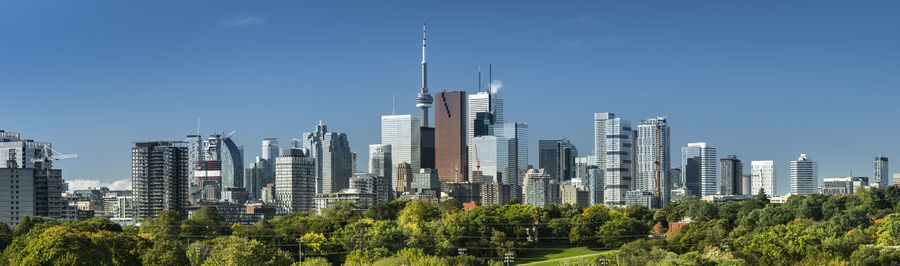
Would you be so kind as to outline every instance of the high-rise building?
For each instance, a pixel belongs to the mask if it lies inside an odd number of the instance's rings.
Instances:
[[[465,118],[466,110],[466,93],[462,91],[454,91],[450,92],[440,92],[436,94],[437,103],[435,107],[435,165],[441,182],[462,182],[468,180],[468,169],[466,129],[466,122]]]
[[[66,156],[64,155],[56,156],[52,154],[51,143],[20,139],[20,134],[0,130],[0,159],[0,200],[0,221],[12,226],[16,226],[27,216],[38,216],[59,219],[65,218],[64,211],[67,205],[61,194],[65,191],[60,169],[53,169],[52,160]]]
[[[605,151],[605,167],[604,171],[605,179],[604,204],[608,205],[625,206],[625,193],[631,189],[633,164],[632,162],[633,154],[633,132],[629,121],[619,118],[614,118],[605,121],[605,125],[606,143],[603,148]]]
[[[468,166],[475,171],[470,176],[472,181],[487,183],[497,182],[505,184],[518,184],[518,180],[515,179],[515,175],[509,174],[509,153],[510,141],[507,137],[489,136],[479,136],[474,138],[471,146],[475,157],[475,164]]]
[[[244,169],[243,165],[244,159],[241,151],[231,138],[226,136],[226,137],[221,138],[220,161],[221,159],[221,175],[222,185],[221,183],[222,194],[226,194],[225,191],[236,191],[237,188],[244,189]]]
[[[717,174],[717,158],[716,149],[706,143],[688,143],[686,147],[682,147],[682,168],[683,182],[687,191],[690,196],[704,196],[717,194],[717,188],[716,184]]]
[[[594,113],[594,140],[593,155],[595,160],[592,164],[599,166],[601,170],[606,168],[606,126],[606,122],[611,119],[615,118],[615,113]]]
[[[401,162],[395,166],[396,170],[395,175],[393,182],[394,190],[396,194],[401,194],[409,192],[412,192],[412,182],[414,177],[412,168],[410,164],[405,162]]]
[[[350,189],[355,189],[362,193],[370,193],[375,195],[376,200],[376,204],[380,204],[390,202],[393,197],[393,193],[388,180],[391,178],[375,174],[365,173],[355,173],[351,179]]]
[[[418,173],[414,173],[413,177],[413,181],[411,183],[411,190],[421,195],[425,195],[434,196],[440,198],[440,192],[441,187],[437,172],[432,169],[428,168],[422,168]]]
[[[202,160],[203,150],[203,143],[201,135],[191,134],[193,135],[187,135],[185,140],[187,144],[189,161],[188,160],[189,178],[190,182],[199,185],[199,183],[195,177],[195,170],[197,170],[198,162]]]
[[[548,204],[552,204],[550,189],[550,175],[544,172],[543,169],[528,169],[525,175],[524,188],[524,203],[529,205],[542,207]]]
[[[636,190],[643,190],[650,191],[654,196],[654,204],[647,207],[663,207],[670,202],[670,192],[672,188],[672,179],[669,177],[671,165],[670,140],[670,130],[665,117],[657,117],[642,121],[638,128],[638,132],[637,145],[638,151],[636,155],[637,159],[638,173],[636,180]]]
[[[590,191],[586,188],[578,186],[571,184],[564,184],[560,186],[561,203],[566,204],[571,204],[577,206],[581,208],[586,208],[590,206]]]
[[[420,168],[435,168],[435,136],[436,132],[434,127],[420,127]]]
[[[517,193],[515,193],[518,185],[498,183],[496,181],[491,183],[484,183],[480,184],[481,188],[481,204],[485,206],[490,205],[497,205],[501,206],[504,205],[512,200],[517,198]]]
[[[817,171],[817,166],[815,161],[812,161],[807,158],[806,154],[801,154],[799,158],[795,161],[791,161],[791,174],[790,193],[793,195],[804,195],[816,193],[818,180]]]
[[[391,162],[394,167],[391,172],[396,174],[398,172],[396,167],[402,163],[406,163],[410,165],[412,171],[416,172],[421,168],[420,159],[420,125],[419,118],[412,115],[407,114],[405,115],[386,115],[381,117],[381,144],[391,145]]]
[[[383,177],[388,191],[390,195],[393,195],[393,183],[394,175],[392,174],[391,149],[391,145],[387,144],[371,144],[369,147],[369,154],[368,173],[374,175]]]
[[[273,162],[275,161],[279,154],[279,144],[277,138],[264,138],[262,141],[262,154],[261,159],[266,160]]]
[[[134,220],[137,221],[156,216],[158,212],[165,210],[173,210],[186,214],[186,209],[188,202],[188,174],[189,170],[188,163],[188,150],[184,142],[166,141],[158,141],[154,142],[135,142],[132,151],[132,186],[134,198]]]
[[[497,136],[505,137],[510,140],[509,155],[508,172],[510,179],[514,179],[518,182],[514,183],[519,186],[523,185],[524,174],[528,168],[528,124],[521,122],[504,122],[501,127],[495,130]]]
[[[890,176],[889,167],[889,162],[887,157],[883,156],[877,156],[875,158],[873,178],[873,186],[877,186],[879,188],[883,189],[887,189],[889,185],[889,174]]]
[[[900,173],[894,173],[893,176],[893,185],[896,186],[900,187]]]
[[[720,165],[721,169],[720,176],[720,186],[719,195],[746,195],[743,191],[743,173],[742,162],[738,159],[736,155],[729,155],[725,158],[720,158]]]
[[[857,189],[869,186],[868,177],[840,177],[838,178],[823,178],[823,184],[821,193],[826,194],[834,195],[835,194],[853,194]]]
[[[347,135],[345,133],[333,132],[329,132],[326,127],[321,121],[314,132],[307,132],[303,133],[303,146],[310,150],[311,155],[315,159],[317,164],[316,193],[333,193],[349,187],[349,180],[352,174],[352,156]]]
[[[751,175],[749,174],[743,174],[742,177],[742,181],[741,183],[742,187],[741,194],[744,195],[750,195],[753,193],[752,190],[752,186]]]
[[[751,161],[751,194],[756,195],[762,189],[764,193],[770,197],[775,196],[777,192],[775,188],[776,179],[774,161],[770,160],[765,160],[763,161]]]
[[[546,170],[552,179],[557,181],[557,183],[575,178],[575,159],[578,154],[576,147],[567,139],[559,140],[539,140],[539,167]]]
[[[589,200],[591,205],[603,204],[604,196],[604,179],[603,172],[598,166],[590,165],[587,170],[588,174],[587,180],[588,188],[590,191]]]
[[[475,94],[468,94],[467,118],[467,122],[466,126],[467,134],[466,142],[469,147],[468,155],[469,165],[473,165],[473,150],[471,146],[472,140],[475,136],[476,120],[478,113],[490,113],[494,125],[503,123],[503,102],[499,95],[491,93],[487,91],[482,91]],[[475,169],[469,169],[470,173]]]
[[[311,155],[309,149],[293,148],[283,148],[276,160],[276,174],[275,197],[276,212],[279,214],[288,214],[294,212],[301,212],[316,209],[314,198],[316,193],[316,170],[317,164],[315,159]]]
[[[252,163],[245,169],[244,181],[245,188],[250,199],[259,200],[261,196],[261,189],[268,184],[274,184],[275,182],[274,170],[275,166],[274,164],[277,157],[272,157],[272,160],[267,160],[257,156],[255,161]],[[274,173],[271,175],[268,173]]]
[[[673,190],[674,189],[684,188],[682,173],[682,169],[680,168],[671,168],[670,171],[669,175],[671,178],[673,186]]]

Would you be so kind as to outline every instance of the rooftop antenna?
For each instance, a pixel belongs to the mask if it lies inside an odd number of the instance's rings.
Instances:
[[[392,94],[392,113],[390,114],[395,115],[395,94]]]
[[[197,121],[197,128],[196,135],[199,136],[200,136],[200,119],[198,116]]]
[[[492,76],[492,63],[489,63],[489,85],[488,92],[491,93],[492,93],[492,85],[493,81]]]
[[[481,68],[479,64],[478,66],[478,70],[477,81],[478,92],[481,92],[482,88],[481,72]]]

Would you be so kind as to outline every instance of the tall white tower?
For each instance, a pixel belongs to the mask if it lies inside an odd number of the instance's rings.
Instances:
[[[429,127],[429,121],[428,117],[429,112],[428,110],[432,105],[433,99],[428,90],[427,85],[427,65],[425,53],[426,45],[425,25],[423,22],[423,32],[422,55],[422,59],[421,63],[422,67],[422,85],[421,92],[417,95],[416,102],[417,102],[416,107],[421,109],[422,116],[421,117],[422,127]]]

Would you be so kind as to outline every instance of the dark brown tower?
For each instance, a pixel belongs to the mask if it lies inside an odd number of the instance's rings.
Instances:
[[[466,93],[463,91],[454,91],[450,92],[442,92],[435,94],[435,165],[438,171],[439,178],[442,183],[451,182],[462,182],[467,180],[468,165],[466,139]]]

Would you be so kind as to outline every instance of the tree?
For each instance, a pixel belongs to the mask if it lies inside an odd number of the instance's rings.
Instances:
[[[191,219],[184,220],[181,225],[182,236],[188,239],[209,239],[228,234],[231,231],[230,228],[218,214],[215,208],[201,207],[194,215]]]
[[[302,245],[306,247],[303,251],[305,254],[313,256],[319,256],[324,255],[329,248],[330,244],[327,238],[323,234],[315,233],[307,233],[301,237],[300,242],[301,240]]]
[[[416,224],[424,222],[429,222],[439,218],[441,214],[439,209],[435,205],[435,204],[429,201],[412,201],[406,205],[404,209],[400,213],[398,219],[398,223],[402,225],[412,224]]]
[[[355,203],[351,201],[347,200],[342,200],[333,205],[326,208],[321,211],[321,217],[329,220],[336,221],[342,225],[350,223],[355,221],[361,218],[361,212],[359,206]]]
[[[0,250],[4,250],[11,243],[13,239],[13,232],[6,223],[2,222],[0,222]]]
[[[900,261],[900,247],[894,246],[861,245],[858,250],[853,253],[850,258],[851,262],[855,265],[875,266],[878,265],[891,265],[896,264],[897,261]]]
[[[592,240],[596,238],[595,230],[605,223],[610,220],[609,210],[604,206],[598,204],[585,209],[582,214],[572,218],[571,229],[569,236],[570,242],[580,245],[586,245],[595,246],[600,243]]]
[[[186,251],[184,247],[175,241],[164,240],[157,242],[141,256],[142,265],[189,265],[190,263],[186,255]]]
[[[289,254],[279,249],[269,248],[257,241],[234,236],[224,236],[216,238],[211,241],[211,248],[208,257],[202,261],[202,265],[288,265],[293,262]],[[192,249],[187,252],[194,252]]]
[[[155,218],[146,218],[141,222],[140,231],[142,233],[147,233],[163,239],[177,239],[181,232],[182,214],[176,211],[170,210],[166,210],[159,212]]]
[[[876,231],[878,236],[877,241],[878,245],[895,246],[900,245],[900,213],[895,213],[887,216],[880,221]]]
[[[365,211],[364,216],[371,219],[376,220],[396,220],[399,215],[399,212],[405,207],[408,202],[406,201],[396,200],[388,203],[378,204],[372,207]]]
[[[620,217],[612,220],[602,225],[597,232],[597,243],[602,247],[611,249],[616,248],[629,241],[642,238],[648,235],[649,231],[649,227],[646,223],[627,217]]]
[[[10,265],[112,265],[113,262],[108,249],[94,242],[89,234],[65,225],[61,225],[48,228],[35,235],[22,236],[26,244],[19,250],[8,249],[4,257]]]

